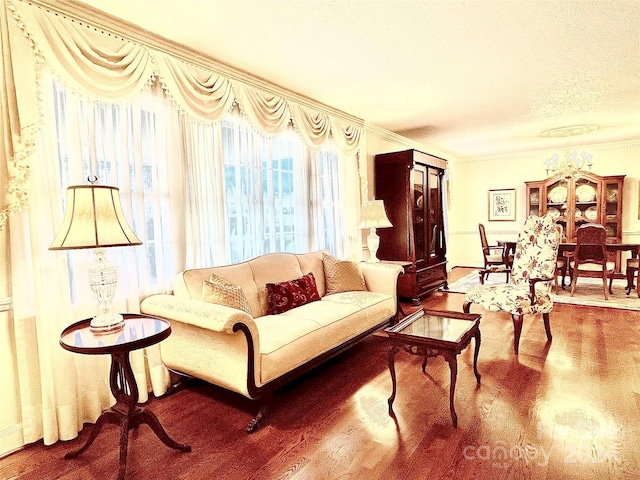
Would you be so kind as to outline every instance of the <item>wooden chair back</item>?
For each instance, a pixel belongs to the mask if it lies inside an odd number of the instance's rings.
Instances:
[[[480,222],[478,225],[481,242],[481,244],[484,255],[489,255],[490,251],[488,242],[484,225]]]
[[[605,227],[599,224],[586,224],[579,227],[576,231],[576,247],[573,256],[576,263],[596,263],[605,265],[608,259],[606,247],[606,231]]]

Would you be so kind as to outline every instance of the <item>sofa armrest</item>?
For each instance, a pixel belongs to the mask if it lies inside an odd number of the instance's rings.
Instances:
[[[391,295],[395,299],[397,296],[397,280],[399,275],[404,272],[402,267],[394,264],[372,263],[361,262],[359,266],[364,278],[368,290],[371,291]]]
[[[257,328],[252,317],[244,311],[222,305],[165,294],[154,294],[142,300],[140,307],[142,313],[177,321],[214,331],[231,334],[235,333],[234,326],[240,323],[247,325],[248,329],[257,341]]]

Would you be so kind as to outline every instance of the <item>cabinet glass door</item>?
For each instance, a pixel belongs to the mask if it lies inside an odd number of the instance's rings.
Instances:
[[[605,181],[603,187],[603,203],[604,207],[602,224],[605,226],[607,233],[607,237],[620,237],[620,232],[618,232],[619,218],[621,217],[622,211],[620,200],[621,198],[621,184],[617,181]]]
[[[413,199],[413,225],[412,225],[414,237],[415,255],[415,262],[425,261],[425,245],[428,240],[425,234],[425,222],[428,220],[426,215],[428,200],[425,196],[425,186],[427,175],[427,168],[421,164],[416,164],[411,172],[411,176]]]
[[[528,216],[534,215],[537,216],[541,216],[540,203],[540,187],[533,187],[529,189],[529,207]]]
[[[428,219],[429,219],[427,231],[429,248],[428,253],[430,261],[435,260],[439,257],[440,246],[439,237],[443,228],[440,212],[442,211],[441,202],[441,192],[440,171],[429,167],[428,176],[428,187],[429,191],[428,212]]]
[[[590,179],[583,177],[578,177],[575,181],[575,203],[573,215],[574,217],[574,232],[581,225],[587,223],[601,223],[600,214],[598,210],[598,184]]]
[[[552,216],[556,223],[562,225],[563,231],[567,232],[567,218],[570,214],[568,202],[568,195],[569,191],[566,179],[560,179],[547,186],[547,193],[545,201],[546,205],[546,213]]]

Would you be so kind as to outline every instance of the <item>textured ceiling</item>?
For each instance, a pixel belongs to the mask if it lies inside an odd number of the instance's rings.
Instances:
[[[361,118],[367,122],[435,146],[444,153],[462,157],[497,155],[569,145],[591,144],[640,139],[640,0],[565,1],[337,0],[88,0],[82,2],[201,52],[221,62]],[[577,136],[541,135],[544,130],[575,125],[599,125],[599,129]],[[572,134],[581,129],[567,129]]]

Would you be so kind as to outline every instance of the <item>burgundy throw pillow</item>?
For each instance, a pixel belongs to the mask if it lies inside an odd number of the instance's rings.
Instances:
[[[311,272],[297,279],[278,283],[266,283],[268,298],[268,314],[277,314],[285,312],[291,309],[320,299],[314,275]]]

